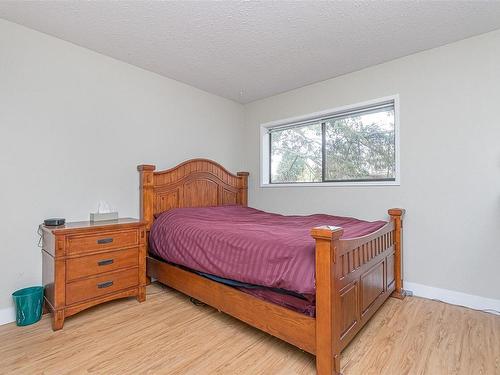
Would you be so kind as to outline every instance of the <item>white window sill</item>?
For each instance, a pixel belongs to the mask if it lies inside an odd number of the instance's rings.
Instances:
[[[361,181],[359,182],[329,182],[307,183],[275,183],[271,184],[267,183],[261,183],[260,186],[262,188],[271,188],[294,187],[352,187],[375,186],[400,186],[400,181]]]

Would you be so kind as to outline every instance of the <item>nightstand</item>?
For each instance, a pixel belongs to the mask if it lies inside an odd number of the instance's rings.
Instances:
[[[65,318],[95,305],[119,298],[135,296],[139,302],[145,301],[146,271],[146,224],[136,219],[124,218],[118,220],[95,222],[75,222],[56,227],[40,226],[42,234],[42,278],[45,289],[45,302],[48,309],[53,314],[52,321],[53,330],[62,329]]]

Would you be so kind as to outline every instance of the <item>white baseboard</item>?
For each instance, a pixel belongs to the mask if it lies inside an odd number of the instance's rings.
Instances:
[[[1,325],[13,322],[16,320],[15,312],[15,308],[13,307],[10,307],[6,308],[0,309],[0,325]]]
[[[422,284],[404,281],[403,285],[405,290],[412,291],[414,296],[417,296],[430,299],[435,299],[452,304],[464,306],[474,309],[481,310],[495,314],[500,315],[500,300],[493,299],[464,293],[450,290],[427,286]]]

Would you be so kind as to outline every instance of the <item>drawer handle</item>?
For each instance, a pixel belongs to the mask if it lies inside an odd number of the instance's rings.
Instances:
[[[97,240],[97,243],[100,244],[106,244],[111,243],[113,242],[113,238],[103,238],[105,239],[101,239]]]
[[[112,259],[104,259],[106,260],[102,260],[98,261],[98,266],[103,266],[113,264],[114,260]]]
[[[113,281],[105,281],[107,282],[100,283],[97,285],[99,289],[101,289],[109,287],[113,285]]]

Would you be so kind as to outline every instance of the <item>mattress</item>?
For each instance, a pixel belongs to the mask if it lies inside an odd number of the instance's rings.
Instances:
[[[292,308],[297,305],[296,310],[310,315],[314,314],[315,278],[315,241],[310,235],[311,228],[323,225],[337,226],[344,228],[343,239],[357,238],[371,233],[386,225],[385,221],[370,222],[348,217],[343,217],[320,214],[305,216],[288,216],[270,213],[251,208],[239,206],[219,206],[200,208],[182,208],[169,210],[158,216],[152,226],[150,234],[150,251],[156,256],[168,262],[179,265],[195,271],[259,287],[256,288],[237,287],[257,297]]]

